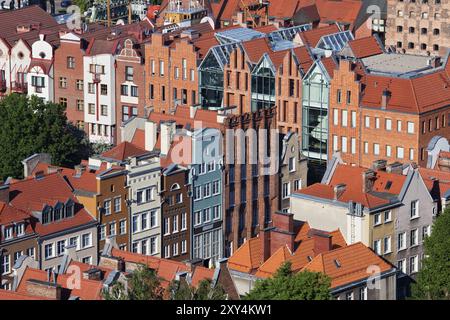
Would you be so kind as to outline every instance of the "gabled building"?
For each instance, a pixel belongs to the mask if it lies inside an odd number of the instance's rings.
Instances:
[[[12,182],[9,186],[10,198],[10,205],[28,214],[38,238],[38,249],[35,255],[39,268],[46,271],[51,270],[58,271],[65,248],[73,245],[80,260],[89,263],[96,263],[98,250],[97,243],[97,221],[78,200],[75,196],[74,190],[61,173],[57,172],[47,174],[42,171],[37,171],[34,175],[21,180]]]
[[[426,57],[383,52],[379,53],[377,42],[360,39],[367,44],[348,42],[353,51],[361,51],[356,48],[372,46],[368,51],[379,54],[361,53],[357,54],[360,58],[341,59],[334,73],[329,89],[330,93],[330,115],[328,160],[335,151],[340,151],[344,162],[361,166],[369,167],[373,161],[380,159],[402,162],[413,162],[425,167],[427,163],[427,148],[434,136],[448,137],[449,133],[448,118],[448,108],[450,93],[448,89],[450,64],[447,56],[440,66],[440,60]]]
[[[347,245],[339,229],[330,232],[311,228],[308,222],[295,220],[291,213],[275,212],[273,216],[273,222],[271,226],[260,233],[258,237],[250,239],[229,258],[228,265],[233,280],[240,295],[248,293],[254,286],[257,279],[265,279],[273,276],[283,263],[290,262],[292,272],[312,271],[323,273],[331,278],[331,293],[335,299],[358,300],[394,300],[396,296],[396,271],[395,267],[378,256],[361,242]],[[379,273],[379,287],[373,287],[370,278],[370,268],[376,268]]]
[[[0,228],[1,232],[0,243],[0,286],[2,289],[11,290],[13,280],[12,276],[13,266],[22,255],[26,255],[37,262],[38,257],[38,243],[37,239],[38,235],[34,229],[35,225],[32,221],[32,217],[25,212],[12,206],[9,202],[10,198],[9,189],[9,184],[0,186],[0,193],[2,196],[0,203]]]
[[[30,94],[36,93],[40,97],[48,98],[53,101],[53,92],[50,86],[54,85],[48,81],[53,77],[52,65],[54,60],[52,58],[53,50],[59,43],[59,31],[66,27],[59,25],[53,17],[37,6],[30,6],[11,11],[9,10],[2,10],[0,14],[3,27],[0,29],[0,95],[8,94],[12,92],[23,93],[28,93],[28,89],[33,89]],[[39,77],[44,79],[32,80],[27,75],[29,71],[40,74]],[[45,34],[45,41],[48,45],[42,43],[42,38]],[[33,51],[33,46],[36,41],[42,44],[36,44]],[[32,67],[37,67],[37,69],[31,70]],[[36,89],[43,92],[36,92]],[[40,67],[35,66],[39,63]],[[42,58],[41,53],[45,55]],[[34,62],[32,66],[32,59]]]
[[[318,228],[329,231],[339,228],[349,244],[360,241],[379,255],[398,267],[401,272],[398,284],[399,297],[409,296],[409,286],[411,281],[420,269],[423,256],[423,239],[431,234],[431,228],[438,209],[438,203],[430,194],[427,185],[417,169],[410,166],[397,163],[386,165],[386,161],[381,160],[374,163],[372,169],[346,165],[336,156],[330,163],[321,183],[317,183],[293,193],[291,197],[291,210],[297,219],[307,220],[313,228]]]

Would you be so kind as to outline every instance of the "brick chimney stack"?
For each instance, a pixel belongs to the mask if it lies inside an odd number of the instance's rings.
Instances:
[[[313,229],[311,229],[308,234],[313,240],[314,242],[314,248],[313,250],[315,255],[317,255],[326,252],[331,251],[332,247],[332,238],[329,234],[319,230]]]
[[[369,170],[364,171],[362,174],[362,192],[365,193],[369,192],[372,190],[374,183],[374,182],[376,179],[375,175],[376,175],[374,171],[369,169]]]

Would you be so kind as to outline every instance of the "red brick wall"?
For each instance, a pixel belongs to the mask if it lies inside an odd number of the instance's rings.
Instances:
[[[80,49],[80,43],[76,42],[69,42],[61,41],[60,46],[55,51],[55,61],[54,65],[55,67],[54,72],[55,102],[59,103],[61,98],[67,98],[67,107],[66,114],[69,121],[76,125],[78,121],[84,121],[84,110],[77,110],[77,100],[84,101],[84,94],[83,90],[76,90],[76,79],[83,80],[83,50]],[[75,57],[75,68],[71,69],[67,67],[67,56]],[[61,88],[59,82],[61,76],[67,78],[67,88]],[[85,127],[85,131],[87,132],[87,127]]]
[[[153,100],[147,93],[147,105],[153,107],[156,112],[168,112],[174,108],[174,89],[177,89],[177,99],[182,99],[182,89],[187,90],[187,101],[186,105],[198,104],[198,85],[197,62],[197,54],[194,49],[194,46],[189,42],[189,38],[177,39],[169,46],[165,44],[165,36],[156,33],[152,35],[152,42],[146,45],[145,52],[146,90],[149,92],[151,84],[154,88],[154,96]],[[183,79],[182,59],[186,59],[187,71],[186,79]],[[164,76],[160,76],[159,60],[164,61]],[[151,64],[153,60],[155,64],[155,74],[152,76]],[[179,73],[178,80],[175,76],[175,68],[178,67]],[[163,85],[165,89],[165,100],[162,99],[162,90]],[[191,79],[191,70],[194,70],[194,80]],[[195,101],[192,97],[195,96]]]

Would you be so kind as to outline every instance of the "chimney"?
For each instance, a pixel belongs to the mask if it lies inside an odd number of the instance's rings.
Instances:
[[[58,300],[61,300],[61,294],[62,288],[60,285],[53,283],[49,281],[44,281],[32,279],[28,279],[26,283],[26,288],[27,294],[35,297],[39,297]]]
[[[270,254],[272,254],[282,246],[287,245],[289,249],[293,252],[294,250],[294,244],[295,236],[294,229],[294,216],[292,213],[288,213],[277,211],[272,215],[272,219],[273,227],[271,231],[270,240]]]
[[[237,24],[243,26],[243,27],[246,26],[246,22],[244,21],[245,17],[245,13],[243,11],[239,11],[236,16],[237,20]]]
[[[399,162],[395,162],[393,163],[388,165],[386,169],[387,172],[389,173],[402,175],[403,173],[403,164]]]
[[[337,201],[344,192],[346,189],[346,184],[338,184],[334,186],[334,200],[336,200]]]
[[[308,236],[313,239],[314,239],[314,248],[313,250],[315,255],[322,254],[320,253],[328,252],[332,250],[332,236],[327,233],[319,230],[313,229],[312,229],[308,232]]]
[[[156,32],[152,34],[151,38],[152,44],[155,43],[157,43],[161,45],[161,47],[164,43],[164,35],[160,32]]]
[[[267,228],[263,230],[261,229],[259,233],[262,249],[262,262],[264,262],[271,257],[271,229],[273,228]]]
[[[362,173],[362,192],[365,193],[372,191],[373,185],[376,178],[375,175],[376,175],[374,171],[370,169],[368,169]]]
[[[381,107],[383,110],[386,109],[387,106],[391,95],[391,93],[388,89],[384,89],[382,93],[381,106]]]
[[[163,155],[168,155],[169,150],[172,142],[173,141],[173,137],[175,133],[176,126],[176,122],[174,121],[167,121],[165,122],[161,122],[161,128],[160,132],[161,138],[161,147],[160,147],[162,156]]]
[[[177,272],[175,276],[175,279],[179,281],[186,281],[188,274],[188,272],[186,271],[179,271],[181,272]]]
[[[198,108],[197,106],[190,106],[190,118],[193,119],[194,119]]]
[[[75,176],[77,177],[81,177],[81,176],[86,169],[85,165],[79,164],[81,165],[77,165],[74,167],[75,171]]]
[[[373,161],[372,165],[372,169],[375,171],[385,171],[386,169],[387,164],[387,160],[381,159]]]
[[[2,184],[4,183],[0,184],[0,201],[5,203],[8,204],[10,199],[9,192],[10,191],[9,186],[10,188],[9,184]]]
[[[151,121],[147,121],[146,123],[145,121],[145,150],[149,151],[153,151],[156,144],[157,138],[157,125],[156,123]]]
[[[33,171],[39,163],[51,164],[51,155],[46,153],[37,153],[23,160],[22,163],[24,170],[24,177],[30,177]]]

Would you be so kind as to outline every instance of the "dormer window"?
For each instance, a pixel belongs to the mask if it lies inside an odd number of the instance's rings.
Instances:
[[[74,215],[74,203],[71,203],[71,202],[67,204],[65,208],[65,216],[66,218],[71,217],[75,216]]]
[[[339,260],[337,258],[336,260],[335,258],[334,263],[337,268],[340,268],[341,266],[341,264]]]
[[[13,227],[6,227],[4,230],[4,239],[7,240],[12,239],[13,235]]]
[[[63,217],[63,206],[59,204],[55,207],[54,212],[54,221],[57,221],[62,219]]]
[[[23,223],[21,223],[16,225],[16,235],[19,236],[23,236],[25,233],[25,224]]]
[[[49,223],[53,220],[52,217],[52,209],[49,207],[48,207],[43,211],[42,216],[42,224],[46,224]]]

